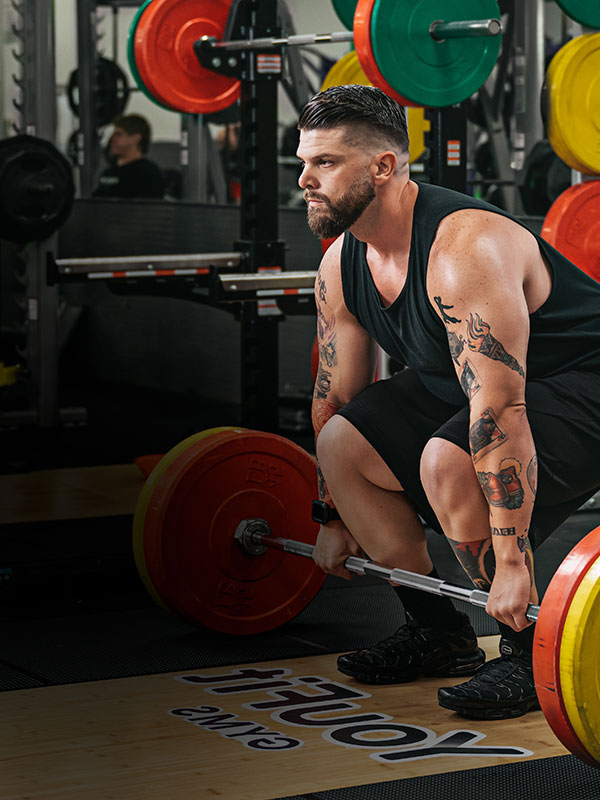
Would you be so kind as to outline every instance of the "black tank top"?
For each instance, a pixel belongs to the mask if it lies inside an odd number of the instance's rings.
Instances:
[[[427,268],[430,250],[439,224],[447,215],[462,209],[480,209],[500,214],[521,224],[508,214],[491,205],[442,187],[420,184],[414,210],[407,278],[401,293],[389,307],[384,307],[366,261],[366,245],[346,231],[342,252],[342,281],[345,304],[349,310],[391,358],[416,370],[425,386],[438,397],[456,405],[465,404],[465,398],[455,373],[445,327],[429,300],[426,287]],[[539,236],[533,234],[550,265],[553,279],[551,292],[547,300],[530,318],[530,334],[527,359],[527,380],[533,380],[575,370],[600,374],[600,284],[579,269]]]

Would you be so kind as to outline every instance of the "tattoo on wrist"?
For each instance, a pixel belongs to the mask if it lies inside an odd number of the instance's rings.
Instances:
[[[487,408],[482,413],[481,417],[473,423],[469,431],[469,442],[473,460],[477,460],[506,441],[509,437],[501,431],[494,418],[494,413],[492,408]]]
[[[320,466],[317,466],[318,490],[319,499],[323,500],[326,498],[327,492],[325,480]]]
[[[518,373],[522,377],[524,377],[524,370],[515,358],[507,352],[501,342],[494,338],[491,334],[489,324],[482,320],[478,313],[470,314],[467,323],[467,340],[468,346],[472,351],[481,353],[491,359],[499,361]]]
[[[448,538],[449,543],[462,567],[474,585],[485,592],[490,590],[495,572],[495,559],[490,537],[479,541],[461,542]]]

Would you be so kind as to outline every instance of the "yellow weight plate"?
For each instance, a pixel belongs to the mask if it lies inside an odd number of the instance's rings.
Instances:
[[[572,727],[579,740],[589,753],[591,762],[600,767],[600,558],[598,558],[586,573],[571,602],[565,622],[560,648],[560,679],[564,705]]]
[[[368,86],[372,85],[363,70],[356,51],[351,51],[343,56],[330,70],[326,76],[321,87],[321,91],[336,86],[357,84]],[[426,150],[424,134],[430,130],[432,124],[425,117],[424,109],[420,107],[406,107],[408,131],[409,135],[409,163],[411,164],[418,160]]]
[[[172,462],[193,443],[222,433],[234,431],[242,431],[243,429],[232,427],[215,427],[203,431],[197,434],[192,435],[176,445],[166,453],[148,477],[145,482],[137,502],[134,516],[132,536],[133,552],[137,570],[146,589],[157,604],[165,609],[170,610],[156,591],[152,583],[146,565],[144,554],[144,521],[155,485]]]
[[[564,73],[564,65],[570,54],[581,45],[581,36],[568,42],[569,50],[565,44],[555,55],[548,68],[546,79],[548,94],[548,118],[547,131],[549,140],[557,155],[574,169],[580,172],[583,166],[567,148],[562,135],[562,129],[564,122],[556,106],[559,85]]]
[[[554,74],[552,84],[548,87],[550,95],[550,111],[553,129],[558,129],[558,135],[564,146],[564,152],[560,155],[573,169],[577,169],[585,174],[600,174],[600,33],[582,35],[561,48],[562,55]]]

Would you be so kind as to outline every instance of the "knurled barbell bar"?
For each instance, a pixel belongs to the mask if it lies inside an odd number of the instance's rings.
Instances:
[[[239,95],[240,64],[234,52],[265,50],[265,59],[258,53],[256,73],[272,79],[282,72],[274,51],[281,46],[296,46],[353,41],[361,64],[370,81],[404,104],[422,106],[445,106],[460,102],[474,93],[487,79],[497,59],[501,39],[502,25],[496,0],[438,0],[359,0],[354,18],[354,31],[234,40],[223,40],[232,0],[148,0],[135,17],[130,34],[129,56],[132,70],[142,89],[169,108],[190,113],[212,113],[234,102]]]
[[[455,585],[426,575],[422,575],[398,568],[391,568],[363,558],[352,556],[345,559],[344,566],[348,571],[358,575],[366,575],[387,581],[392,584],[410,587],[429,593],[465,601],[473,606],[486,607],[489,597],[487,592]],[[270,548],[302,557],[312,559],[315,546],[304,542],[274,536],[267,522],[262,519],[247,519],[241,521],[233,537],[248,556],[261,556]],[[528,604],[525,616],[534,623],[538,618],[539,606]]]
[[[191,622],[227,634],[258,634],[286,623],[305,609],[323,584],[325,575],[309,557],[319,529],[311,517],[311,502],[317,495],[316,464],[307,452],[282,436],[237,428],[220,428],[202,432],[177,445],[159,461],[144,485],[134,517],[133,548],[140,577],[156,603]],[[596,767],[600,765],[600,527],[596,528],[573,548],[556,571],[539,607],[529,606],[528,619],[537,620],[534,644],[534,673],[539,701],[545,716],[556,735],[573,754]],[[352,557],[346,565],[366,574],[485,606],[486,594],[400,570],[392,570]],[[271,535],[268,531],[287,531],[295,542]],[[292,551],[307,558],[290,557]]]

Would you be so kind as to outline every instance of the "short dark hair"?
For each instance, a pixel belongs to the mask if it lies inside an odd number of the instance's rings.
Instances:
[[[144,155],[147,151],[149,146],[151,135],[151,127],[145,117],[137,114],[128,114],[130,115],[120,114],[113,121],[114,126],[118,127],[125,131],[129,135],[140,134],[140,141],[139,145],[140,149]]]
[[[302,111],[298,124],[298,130],[329,129],[341,126],[367,129],[371,132],[377,132],[381,138],[393,144],[402,152],[408,152],[409,141],[405,109],[378,88],[372,86],[356,85],[343,85],[330,88],[313,96]]]

